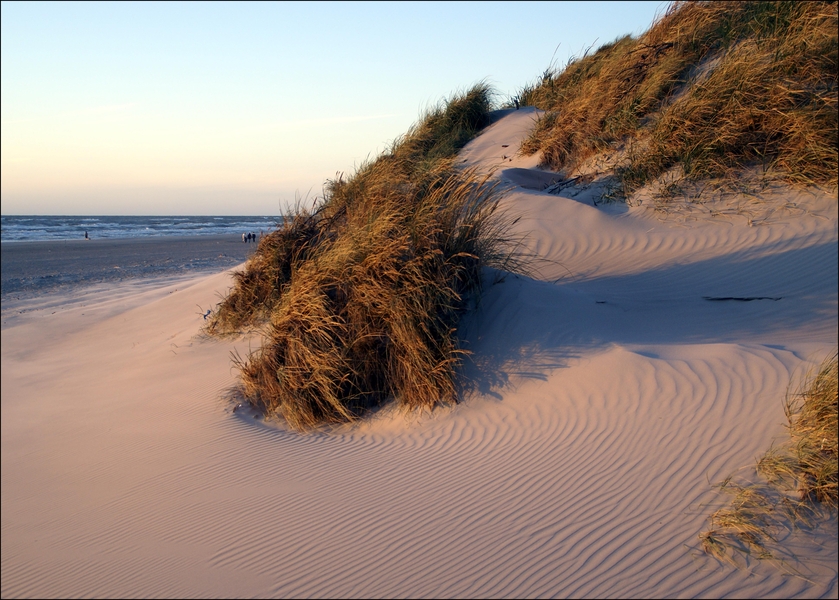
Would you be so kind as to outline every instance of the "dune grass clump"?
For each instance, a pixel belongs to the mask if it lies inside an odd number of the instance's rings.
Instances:
[[[764,475],[771,482],[796,488],[802,500],[819,502],[837,509],[837,468],[839,424],[838,413],[839,393],[837,385],[837,353],[831,358],[824,361],[809,381],[794,393],[789,394],[785,403],[785,410],[791,439],[788,444],[770,450],[758,463],[758,472]]]
[[[496,211],[500,194],[496,186],[474,171],[458,169],[452,161],[457,150],[489,123],[491,91],[481,84],[431,110],[422,121],[374,161],[364,164],[349,179],[340,176],[326,185],[324,198],[313,211],[300,211],[262,241],[232,289],[213,314],[207,331],[219,335],[245,326],[262,325],[265,336],[261,348],[245,358],[236,357],[244,395],[251,404],[266,414],[279,416],[296,429],[308,429],[324,423],[351,421],[368,409],[391,399],[410,409],[424,409],[456,400],[455,374],[464,352],[458,347],[456,328],[469,296],[479,290],[483,266],[512,267],[504,223]]]
[[[401,197],[399,202],[386,202],[374,213],[348,210],[347,229],[329,247],[301,265],[272,313],[266,338],[260,350],[239,363],[245,396],[264,412],[281,415],[292,426],[303,430],[324,422],[347,421],[390,398],[409,409],[430,408],[442,402],[455,402],[455,372],[462,354],[457,344],[456,329],[465,298],[479,287],[481,266],[492,262],[492,243],[495,188],[473,175],[444,174],[422,198]]]
[[[425,189],[444,172],[455,172],[449,159],[467,142],[489,123],[493,92],[488,85],[480,83],[464,93],[455,96],[428,111],[424,118],[377,159],[362,165],[352,177],[345,178],[342,174],[327,182],[324,197],[312,210],[298,206],[292,215],[286,217],[280,227],[263,238],[242,272],[234,274],[234,287],[212,313],[207,330],[211,334],[224,335],[265,321],[278,302],[295,269],[335,240],[347,227],[347,209],[372,211],[383,202],[405,202],[409,192]]]
[[[835,512],[837,508],[837,477],[839,394],[837,386],[837,354],[823,361],[814,375],[807,377],[797,391],[788,393],[785,404],[790,439],[780,446],[771,448],[757,463],[756,471],[765,478],[765,483],[737,483],[730,476],[719,487],[735,496],[731,504],[714,512],[709,518],[711,529],[699,535],[705,552],[729,562],[734,562],[732,550],[771,559],[777,558],[770,547],[778,543],[780,535],[802,524],[812,528],[817,522],[820,508]]]
[[[537,83],[520,91],[519,102],[547,110],[520,150],[527,155],[541,150],[545,166],[568,173],[592,154],[620,147],[628,148],[626,162],[616,171],[627,193],[677,167],[685,178],[734,177],[745,168],[759,166],[765,174],[795,183],[837,185],[837,137],[839,133],[837,122],[837,3],[815,2],[677,2],[640,38],[623,37],[571,62],[562,70],[548,69]]]
[[[217,335],[233,332],[267,318],[272,307],[279,302],[282,288],[291,280],[292,266],[306,260],[310,251],[318,245],[318,241],[328,229],[328,222],[319,219],[317,214],[299,208],[296,214],[284,219],[278,228],[261,239],[255,252],[247,262],[244,270],[233,272],[234,285],[228,294],[210,315],[206,329],[211,334]]]

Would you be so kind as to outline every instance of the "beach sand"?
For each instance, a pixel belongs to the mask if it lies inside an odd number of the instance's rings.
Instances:
[[[644,206],[592,206],[590,189],[573,188],[554,196],[538,190],[543,175],[526,176],[539,160],[506,157],[533,124],[533,110],[510,111],[461,152],[466,164],[494,171],[510,190],[503,203],[536,260],[534,278],[486,272],[485,295],[460,330],[471,356],[464,368],[463,403],[420,416],[385,409],[358,424],[301,436],[234,406],[230,354],[258,347],[258,335],[219,342],[201,337],[202,314],[231,283],[230,272],[165,279],[102,283],[62,295],[2,304],[2,597],[80,596],[485,597],[837,597],[837,524],[835,518],[811,536],[788,534],[782,544],[795,555],[786,568],[749,558],[739,570],[702,554],[698,538],[711,511],[723,502],[711,485],[734,472],[744,473],[785,432],[783,402],[788,383],[837,347],[838,222],[836,195],[787,191],[731,213],[688,207],[665,214]]]
[[[67,293],[95,284],[174,276],[203,274],[242,263],[257,245],[253,243],[243,243],[239,235],[206,235],[202,236],[183,236],[53,241],[7,242],[2,243],[2,301],[34,297],[57,292]]]

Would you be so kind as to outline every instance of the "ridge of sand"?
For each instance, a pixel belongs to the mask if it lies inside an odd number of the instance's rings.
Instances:
[[[503,206],[522,217],[516,226],[540,261],[538,278],[487,273],[486,293],[461,330],[473,358],[465,367],[464,403],[420,417],[386,410],[359,425],[307,435],[293,434],[231,409],[223,394],[235,381],[228,352],[258,345],[257,337],[221,342],[196,337],[202,321],[196,306],[209,306],[230,282],[229,272],[117,297],[102,294],[112,308],[88,315],[92,304],[22,319],[2,331],[2,597],[70,596],[515,597],[838,597],[835,519],[815,541],[794,535],[783,542],[800,557],[799,576],[787,576],[771,565],[751,560],[743,571],[720,565],[698,551],[698,537],[715,496],[710,484],[749,464],[784,432],[782,399],[790,378],[835,348],[837,335],[837,215],[835,198],[798,198],[813,211],[756,227],[738,217],[692,222],[663,218],[643,207],[602,207],[505,182],[512,186]],[[534,169],[534,159],[508,158],[533,123],[533,110],[510,111],[462,151],[465,162],[489,169]],[[736,297],[781,298],[750,301],[706,300]]]

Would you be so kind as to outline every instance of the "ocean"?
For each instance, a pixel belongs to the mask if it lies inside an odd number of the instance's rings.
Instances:
[[[91,239],[102,238],[131,238],[161,236],[186,236],[216,234],[233,234],[269,232],[282,222],[282,218],[277,216],[0,216],[0,242],[71,240],[83,239],[86,231]]]

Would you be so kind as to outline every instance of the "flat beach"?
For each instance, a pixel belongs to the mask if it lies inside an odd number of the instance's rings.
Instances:
[[[460,327],[470,357],[464,367],[461,403],[419,415],[385,409],[356,424],[301,435],[238,406],[230,353],[246,354],[260,345],[258,334],[220,341],[202,336],[203,315],[231,285],[231,267],[242,262],[250,248],[239,239],[168,239],[3,245],[2,414],[2,597],[12,597],[696,597],[838,597],[836,517],[818,530],[786,533],[784,566],[747,556],[739,569],[702,553],[699,536],[711,511],[728,501],[712,485],[748,468],[785,433],[784,398],[788,386],[837,347],[838,219],[835,192],[781,191],[759,203],[745,197],[706,207],[694,203],[663,212],[642,206],[595,205],[592,188],[570,187],[555,195],[540,189],[552,174],[538,171],[536,158],[507,158],[533,127],[535,109],[510,110],[461,151],[463,164],[490,171],[508,191],[503,203],[538,267],[531,277],[486,273],[484,298]]]
[[[84,240],[3,242],[0,248],[2,260],[2,302],[59,292],[71,292],[94,284],[113,283],[130,280],[201,274],[242,263],[256,245],[244,243],[238,235],[205,235],[137,238],[108,238]]]

